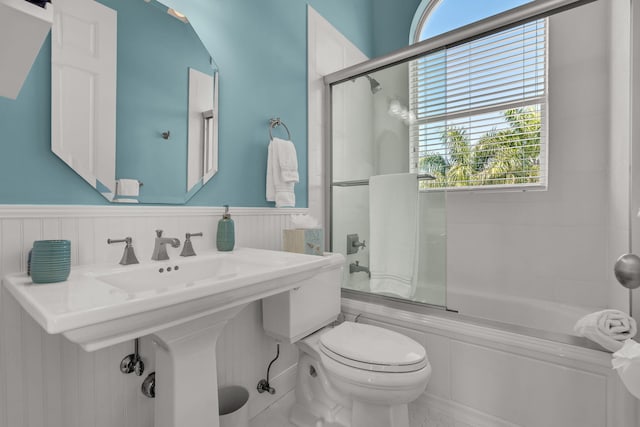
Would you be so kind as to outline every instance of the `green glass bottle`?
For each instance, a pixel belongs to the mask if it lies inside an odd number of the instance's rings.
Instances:
[[[224,205],[225,209],[222,219],[220,219],[218,223],[216,239],[217,249],[220,251],[232,251],[234,247],[235,243],[235,239],[234,222],[231,218],[228,205]]]

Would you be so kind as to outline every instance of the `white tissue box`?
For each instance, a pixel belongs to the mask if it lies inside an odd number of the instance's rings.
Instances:
[[[285,229],[283,232],[283,249],[284,251],[322,256],[324,252],[324,234],[323,229]]]

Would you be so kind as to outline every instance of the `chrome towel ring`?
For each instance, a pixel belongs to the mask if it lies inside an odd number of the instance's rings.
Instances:
[[[285,123],[281,121],[279,117],[275,118],[271,118],[270,121],[269,130],[270,140],[273,139],[272,130],[273,129],[279,126],[283,126],[287,133],[288,139],[291,140],[291,134],[288,128]]]

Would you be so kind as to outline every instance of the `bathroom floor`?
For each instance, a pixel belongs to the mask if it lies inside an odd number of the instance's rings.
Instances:
[[[446,413],[431,407],[426,407],[415,402],[409,405],[410,427],[473,427],[472,425],[462,420],[450,413]],[[249,427],[296,427],[288,421],[288,416],[295,399],[294,391],[288,393],[282,398],[252,419],[250,423]]]
[[[250,427],[296,427],[288,421],[288,416],[295,399],[295,395],[293,391],[288,393],[274,404],[259,414],[250,421]]]

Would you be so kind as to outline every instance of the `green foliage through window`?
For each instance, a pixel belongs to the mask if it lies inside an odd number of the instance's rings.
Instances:
[[[528,184],[540,183],[541,127],[540,105],[527,107],[508,109],[500,112],[507,126],[500,129],[494,128],[481,135],[474,144],[463,126],[447,126],[441,135],[441,145],[445,148],[442,154],[426,151],[424,155],[419,157],[418,165],[419,173],[429,173],[437,179],[429,181],[421,181],[421,188],[467,187],[474,186]]]

